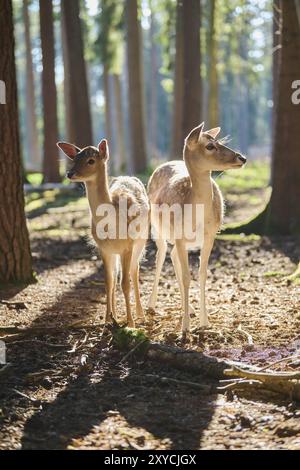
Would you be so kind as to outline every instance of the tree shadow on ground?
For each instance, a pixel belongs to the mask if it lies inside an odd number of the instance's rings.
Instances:
[[[134,427],[139,439],[148,440],[144,437],[145,432],[149,433],[155,438],[167,440],[167,447],[174,449],[199,449],[202,435],[207,428],[214,412],[215,395],[204,395],[184,385],[163,385],[154,381],[144,380],[149,374],[156,374],[174,376],[174,370],[148,363],[125,370],[112,363],[112,359],[107,356],[104,349],[105,359],[100,358],[104,351],[98,351],[98,366],[94,367],[94,372],[87,375],[83,375],[70,382],[54,401],[46,405],[26,421],[22,442],[22,449],[65,449],[75,440],[82,440],[91,433],[87,440],[85,445],[101,448],[109,448],[109,443],[105,439],[105,428],[100,429],[101,424],[114,413],[120,415],[119,420],[115,422],[115,434],[119,434],[117,448],[126,437],[119,429],[120,424],[124,428],[124,418],[129,428]],[[99,382],[92,377],[99,371],[102,376]],[[185,373],[181,373],[181,379],[187,378],[192,379]],[[131,448],[131,444],[125,441],[125,447]],[[113,363],[119,357],[113,356]]]
[[[94,448],[108,448],[109,442],[105,440],[104,421],[111,418],[111,412],[117,412],[128,423],[128,427],[138,428],[141,435],[147,431],[157,439],[166,439],[170,443],[166,446],[175,449],[192,449],[199,448],[203,433],[208,427],[214,413],[216,396],[203,394],[184,385],[164,385],[145,377],[150,374],[161,376],[178,377],[178,372],[168,367],[150,363],[136,363],[129,368],[119,366],[120,354],[108,347],[107,343],[98,337],[99,329],[95,341],[96,345],[92,351],[88,351],[88,362],[93,367],[80,373],[77,369],[80,362],[80,354],[73,356],[63,350],[59,352],[45,346],[30,344],[19,344],[9,346],[10,361],[13,362],[14,373],[9,380],[10,389],[1,389],[1,395],[5,399],[3,407],[12,416],[18,408],[31,410],[26,419],[22,441],[22,449],[64,449],[71,445],[73,440],[92,439]],[[103,271],[95,270],[92,274],[84,278],[59,298],[55,304],[45,308],[31,326],[58,325],[62,332],[55,336],[38,337],[44,341],[63,343],[72,330],[66,330],[74,321],[73,313],[80,304],[80,321],[88,321],[95,313],[95,304],[91,303],[90,296],[95,294],[95,286],[90,285],[92,281],[103,282]],[[61,390],[53,401],[48,397],[38,408],[25,397],[18,397],[10,390],[14,388],[26,394],[30,395],[43,386],[38,381],[34,386],[26,384],[26,374],[46,369],[54,369],[67,370],[68,366],[72,371],[58,382],[52,381],[49,386]],[[179,379],[212,383],[207,379],[191,377],[188,373],[180,372]],[[104,294],[104,284],[98,284],[97,293]],[[218,256],[218,247],[213,256]],[[73,241],[63,247],[72,246]]]
[[[31,323],[30,327],[54,326],[59,328],[56,334],[46,333],[35,338],[45,344],[34,344],[35,336],[28,337],[28,341],[8,345],[8,357],[13,369],[1,390],[1,395],[4,411],[9,416],[15,416],[22,409],[29,413],[25,423],[22,444],[23,449],[64,449],[75,439],[83,438],[106,419],[111,411],[117,411],[127,422],[129,427],[139,428],[141,436],[146,431],[152,434],[155,438],[168,440],[168,447],[175,449],[199,448],[202,433],[207,428],[214,411],[214,396],[203,395],[197,390],[192,390],[184,385],[165,385],[145,376],[150,374],[178,376],[179,372],[170,368],[149,363],[141,364],[135,363],[131,370],[117,364],[123,355],[107,345],[107,339],[101,337],[101,329],[91,333],[95,338],[95,347],[87,349],[88,361],[92,366],[92,370],[78,372],[81,353],[72,354],[64,349],[60,350],[49,348],[46,343],[66,343],[72,334],[72,344],[79,337],[84,336],[84,331],[74,331],[68,327],[77,321],[88,323],[95,318],[96,304],[91,302],[90,296],[104,294],[103,269],[96,270],[84,278],[66,292],[52,305],[45,308],[36,320]],[[29,402],[27,397],[16,396],[14,389],[28,396],[34,395],[37,389],[43,391],[43,379],[33,384],[28,383],[27,375],[45,370],[69,371],[65,377],[52,380],[50,387],[57,387],[61,390],[55,400],[51,402],[46,392],[47,399],[41,402],[41,406],[37,409],[35,402]],[[194,376],[180,372],[180,378],[186,376],[188,380],[196,380]],[[77,310],[80,306],[79,318]],[[104,314],[100,321],[104,321]],[[96,288],[93,282],[98,284]]]
[[[97,251],[94,245],[87,242],[89,241],[87,236],[83,236],[83,237],[73,240],[66,239],[58,237],[57,238],[45,237],[41,239],[35,239],[31,244],[34,255],[34,269],[37,273],[39,275],[46,271],[49,271],[60,266],[66,265],[70,262],[74,262],[74,260],[88,260],[90,261],[93,256],[97,255]]]

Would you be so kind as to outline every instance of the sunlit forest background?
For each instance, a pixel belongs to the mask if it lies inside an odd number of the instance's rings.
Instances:
[[[133,19],[137,7],[139,34],[135,39],[133,30],[128,37],[128,20],[124,13],[125,2],[110,0],[85,0],[65,2],[67,23],[59,0],[53,0],[53,16],[56,90],[48,89],[52,99],[57,101],[57,127],[50,129],[50,136],[57,131],[57,140],[75,139],[78,145],[97,144],[105,135],[110,141],[114,173],[142,171],[152,168],[159,159],[181,158],[184,135],[180,138],[175,126],[180,126],[180,112],[176,106],[179,101],[177,84],[181,79],[180,51],[183,43],[180,15],[184,15],[180,3],[173,0],[142,0],[139,6],[132,0]],[[199,17],[200,50],[191,42],[186,45],[201,65],[201,89],[199,120],[205,120],[208,127],[221,125],[223,135],[230,135],[232,145],[249,156],[251,160],[270,157],[272,133],[272,106],[273,5],[271,0],[203,0]],[[30,173],[41,173],[43,166],[44,127],[51,124],[43,119],[43,96],[42,92],[43,48],[48,57],[49,40],[41,44],[41,21],[38,0],[14,0],[14,10],[21,138],[22,150],[25,170]],[[131,55],[138,48],[141,52],[141,85],[142,115],[139,119],[137,133],[143,133],[142,150],[133,145],[131,126],[136,126],[132,113],[132,99],[129,95],[129,67],[139,68],[139,63],[129,64]],[[84,111],[78,113],[70,100],[79,98],[67,89],[73,86],[77,83],[81,100],[85,100],[85,86],[88,102],[83,104]],[[81,143],[71,128],[73,120],[77,120],[77,127],[87,134]],[[43,180],[53,182],[59,179],[57,171],[49,171]],[[44,28],[51,28],[52,18],[45,9]],[[87,76],[87,85],[80,69],[82,53]],[[73,64],[67,57],[75,53],[74,69],[68,71],[68,63]],[[68,27],[77,38],[73,43],[67,39]],[[60,177],[64,171],[64,162],[60,163]],[[35,176],[34,181],[42,180],[42,176]],[[79,12],[80,24],[75,22]],[[58,152],[52,146],[52,153]],[[191,95],[196,92],[191,88]]]

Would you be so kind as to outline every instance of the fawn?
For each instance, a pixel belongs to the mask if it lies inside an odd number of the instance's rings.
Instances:
[[[70,180],[85,183],[91,216],[91,230],[104,264],[107,302],[106,322],[112,321],[112,317],[116,318],[115,293],[118,274],[119,259],[121,260],[122,274],[122,280],[121,284],[125,299],[128,325],[135,326],[131,311],[130,298],[130,277],[133,283],[135,296],[137,318],[145,319],[140,298],[139,285],[139,263],[148,237],[149,219],[149,204],[146,191],[141,181],[134,177],[116,177],[109,187],[107,166],[109,158],[109,149],[107,141],[103,139],[97,148],[91,146],[81,149],[69,143],[59,142],[58,146],[73,162],[72,168],[67,172],[67,176]],[[98,226],[106,226],[110,225],[116,229],[111,232],[106,232],[106,236],[99,236]],[[130,223],[137,221],[140,230],[133,236],[128,230]],[[125,223],[125,234],[120,235],[121,227]],[[109,215],[104,218],[106,211]],[[121,204],[122,199],[126,207]]]
[[[155,309],[160,274],[166,255],[168,241],[174,245],[171,254],[177,280],[179,284],[183,311],[182,330],[184,335],[189,332],[190,324],[190,314],[195,312],[189,304],[189,296],[190,276],[188,258],[188,249],[201,247],[200,278],[200,326],[208,326],[205,297],[205,289],[209,256],[211,252],[216,234],[221,227],[223,216],[223,200],[222,195],[216,183],[211,176],[211,171],[221,171],[233,168],[241,168],[246,162],[246,158],[227,147],[221,141],[216,139],[221,129],[218,127],[204,132],[204,122],[201,125],[193,129],[185,140],[183,152],[183,161],[173,161],[163,164],[156,169],[149,180],[148,193],[151,205],[151,222],[156,238],[157,251],[155,280],[148,308]],[[174,205],[179,204],[182,209],[185,204],[189,204],[192,209],[192,218],[190,222],[193,226],[194,231],[202,230],[203,235],[201,245],[197,246],[197,239],[176,238],[174,234],[175,228],[174,219],[164,220],[153,210],[153,206],[162,204]],[[204,215],[202,225],[196,226],[194,210],[199,203],[204,209]],[[164,223],[173,226],[173,239],[166,240]]]

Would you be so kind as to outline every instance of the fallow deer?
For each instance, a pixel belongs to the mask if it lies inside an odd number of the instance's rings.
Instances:
[[[208,262],[216,234],[221,227],[223,216],[223,198],[218,186],[211,176],[212,171],[222,171],[233,168],[241,168],[246,162],[246,158],[242,155],[227,147],[221,141],[216,139],[221,129],[218,127],[205,132],[204,133],[204,123],[192,130],[185,140],[183,152],[183,161],[173,161],[163,164],[156,169],[149,180],[148,191],[151,207],[151,222],[155,235],[157,247],[156,270],[153,289],[149,303],[149,308],[155,309],[160,275],[167,251],[167,241],[174,245],[171,253],[171,257],[180,289],[183,312],[182,331],[184,335],[190,331],[190,314],[194,310],[189,304],[189,297],[190,275],[188,259],[188,249],[201,248],[200,277],[200,326],[208,326],[205,296]],[[201,229],[203,234],[201,246],[197,246],[197,239],[175,238],[174,217],[163,221],[158,212],[153,210],[154,206],[163,204],[172,205],[179,204],[183,209],[186,204],[191,205],[193,214],[191,223],[195,232]],[[202,226],[196,227],[194,210],[197,205],[203,205],[204,214]],[[172,226],[170,232],[173,239],[167,240],[164,226],[167,222]]]
[[[74,162],[72,168],[67,172],[67,176],[71,181],[84,182],[89,203],[91,218],[91,230],[104,264],[107,301],[106,322],[112,321],[112,316],[116,319],[115,294],[119,261],[121,259],[122,275],[122,280],[121,284],[125,299],[128,325],[135,326],[131,311],[130,298],[130,277],[133,282],[136,306],[136,313],[138,318],[144,318],[143,308],[140,300],[139,281],[139,263],[148,237],[149,217],[149,204],[146,191],[141,181],[134,177],[116,177],[109,186],[107,166],[109,158],[109,150],[107,141],[103,139],[98,146],[98,148],[91,146],[81,149],[72,144],[60,142],[56,145]],[[114,228],[110,233],[108,231],[105,237],[99,235],[97,228],[101,223],[103,228],[104,220]],[[130,224],[136,222],[138,226],[136,233],[128,231]],[[120,236],[120,228],[125,225],[125,232]]]

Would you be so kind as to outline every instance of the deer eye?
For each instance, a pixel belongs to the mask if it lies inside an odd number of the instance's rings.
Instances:
[[[91,165],[95,164],[95,160],[93,159],[89,159],[87,163],[89,164],[87,165]]]
[[[211,151],[215,149],[216,147],[213,145],[215,144],[209,143],[206,147],[207,150]]]

